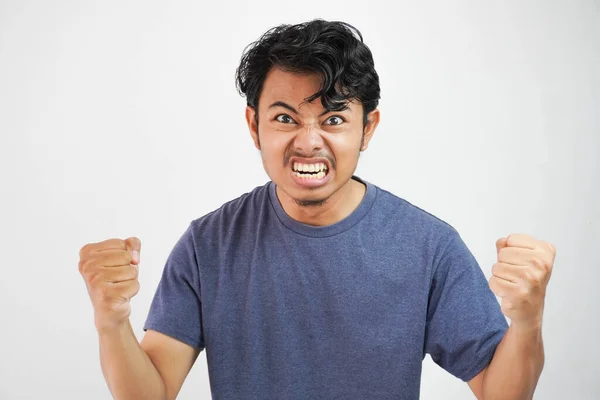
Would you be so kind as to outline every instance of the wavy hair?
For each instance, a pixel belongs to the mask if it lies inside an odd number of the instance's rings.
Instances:
[[[356,28],[345,22],[318,19],[294,25],[283,24],[268,30],[256,41],[251,43],[245,48],[236,72],[236,86],[239,93],[247,98],[247,104],[257,110],[256,116],[257,120],[259,99],[267,74],[273,66],[292,73],[317,73],[321,78],[322,83],[320,90],[304,100],[309,103],[320,97],[323,108],[333,111],[341,110],[350,100],[358,100],[363,106],[363,124],[367,124],[367,114],[377,108],[380,97],[379,77],[375,69],[371,50],[364,44],[362,34]]]

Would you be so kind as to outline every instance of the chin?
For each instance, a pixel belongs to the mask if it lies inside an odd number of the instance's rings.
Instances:
[[[337,176],[335,169],[329,168],[324,176],[307,177],[303,177],[291,168],[279,172],[273,176],[269,174],[274,183],[292,200],[298,205],[311,206],[323,205],[341,186],[336,180]]]
[[[298,187],[298,185],[293,182],[290,184],[282,186],[282,189],[293,199],[296,204],[304,206],[319,206],[326,202],[336,191],[333,180],[326,185],[315,187]]]

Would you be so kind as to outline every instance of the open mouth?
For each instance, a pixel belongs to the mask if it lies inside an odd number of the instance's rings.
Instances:
[[[324,163],[314,163],[310,164],[300,163],[294,162],[292,168],[294,174],[298,177],[302,179],[322,179],[326,176],[328,172],[328,166]]]

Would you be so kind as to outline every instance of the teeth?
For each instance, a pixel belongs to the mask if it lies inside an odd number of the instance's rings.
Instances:
[[[326,173],[323,171],[320,172],[315,174],[310,174],[308,173],[304,174],[299,172],[295,172],[296,176],[297,176],[302,179],[322,179],[325,177]]]
[[[322,163],[307,164],[299,163],[295,162],[293,165],[293,170],[297,172],[313,172],[326,171],[326,164]]]

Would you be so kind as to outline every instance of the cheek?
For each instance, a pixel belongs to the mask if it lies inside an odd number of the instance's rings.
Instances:
[[[282,162],[286,147],[289,142],[281,135],[273,135],[267,134],[263,135],[261,131],[261,152],[263,160],[271,166],[275,163],[282,163]]]
[[[357,162],[360,151],[361,137],[353,134],[343,137],[343,136],[331,138],[330,142],[329,142],[331,150],[339,167],[344,166],[354,166]]]

